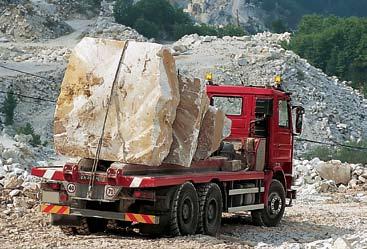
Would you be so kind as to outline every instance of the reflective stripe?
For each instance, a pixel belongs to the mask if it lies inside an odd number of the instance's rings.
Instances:
[[[141,223],[150,224],[155,224],[156,218],[155,220],[155,216],[151,215],[137,214],[130,213],[126,213],[125,216],[125,220],[128,221]]]
[[[139,187],[140,187],[140,185],[143,179],[139,177],[134,177],[133,181],[131,182],[130,187],[134,188]]]
[[[45,213],[52,214],[70,214],[70,207],[66,206],[61,206],[49,204],[42,204],[41,207],[41,211]]]
[[[49,179],[53,179],[52,178],[55,172],[55,170],[46,170],[46,171],[43,176],[43,178]]]

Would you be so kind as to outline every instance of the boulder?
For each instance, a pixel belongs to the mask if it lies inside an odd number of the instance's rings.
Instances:
[[[352,248],[351,244],[349,242],[342,238],[337,238],[333,244],[333,249],[348,249]]]
[[[126,42],[101,39],[84,38],[76,47],[70,59],[62,85],[56,108],[54,128],[54,136],[56,151],[64,155],[91,158],[95,157],[99,139],[101,135],[109,97],[111,89],[114,85],[109,111],[107,117],[100,155],[100,159],[128,163],[155,166],[160,165],[169,152],[172,142],[172,125],[176,116],[176,109],[179,103],[179,93],[175,62],[171,54],[161,45],[152,43]]]
[[[24,181],[23,179],[19,178],[15,175],[7,175],[7,176],[4,181],[4,188],[12,189],[20,187]]]
[[[212,106],[208,106],[210,107],[205,115],[199,134],[198,142],[198,146],[194,156],[194,160],[197,161],[201,160],[206,159],[220,147],[221,141],[230,135],[231,131],[231,120],[226,117],[224,112]]]
[[[351,179],[351,166],[348,164],[343,164],[339,161],[333,160],[332,161],[320,163],[317,165],[316,169],[320,176],[324,179],[331,180],[335,181],[336,184],[342,184],[347,185],[348,183]]]
[[[197,146],[199,133],[202,121],[206,112],[207,112],[209,105],[209,101],[205,89],[205,82],[198,79],[191,80],[188,78],[179,76],[180,102],[177,109],[175,122],[173,124],[173,142],[168,156],[163,162],[173,164],[189,167],[195,153]]]

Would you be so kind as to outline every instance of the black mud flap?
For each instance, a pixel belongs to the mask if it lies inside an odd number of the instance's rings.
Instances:
[[[51,214],[51,225],[58,226],[80,226],[81,224],[81,217],[77,216],[69,215],[65,215]]]

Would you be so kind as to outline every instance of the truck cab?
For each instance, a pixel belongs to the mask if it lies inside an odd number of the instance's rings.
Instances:
[[[273,172],[277,179],[281,181],[288,193],[291,193],[293,151],[294,135],[301,134],[303,109],[302,107],[292,107],[290,94],[278,89],[272,88],[233,86],[227,86],[207,85],[207,93],[213,106],[224,111],[232,123],[231,135],[226,140],[230,143],[234,144],[235,152],[243,155],[244,148],[248,140],[254,138],[261,144],[261,140],[265,145],[265,150],[258,151],[257,157],[261,159],[264,163],[264,170]],[[295,108],[296,124],[293,123],[292,115]]]

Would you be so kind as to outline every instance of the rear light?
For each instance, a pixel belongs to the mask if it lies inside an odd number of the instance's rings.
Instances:
[[[135,190],[133,194],[133,196],[137,199],[151,200],[155,200],[156,196],[155,198],[155,191],[141,190]]]
[[[71,164],[69,163],[64,165],[63,170],[64,179],[69,182],[76,182],[78,179],[78,165],[76,164]]]

